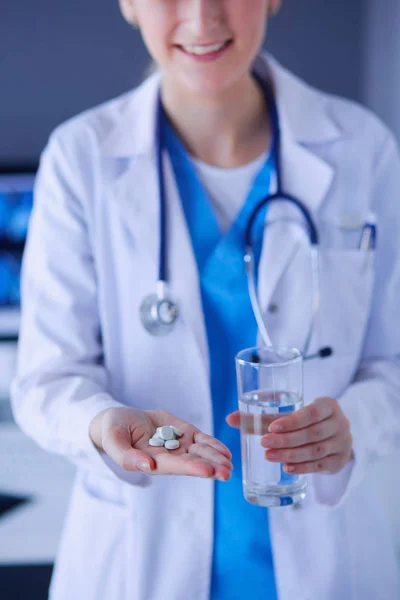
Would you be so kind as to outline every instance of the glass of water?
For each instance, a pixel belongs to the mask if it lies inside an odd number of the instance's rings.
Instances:
[[[297,504],[305,498],[307,482],[305,476],[292,475],[285,472],[282,464],[266,461],[265,450],[261,445],[262,436],[267,434],[269,426],[272,422],[288,413],[299,410],[303,405],[303,355],[298,349],[283,347],[264,347],[244,350],[236,356],[236,364],[239,399],[243,487],[245,497],[250,503],[265,507]]]

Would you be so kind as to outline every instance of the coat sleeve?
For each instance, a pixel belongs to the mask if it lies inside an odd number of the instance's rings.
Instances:
[[[318,502],[334,506],[342,504],[348,495],[363,480],[367,478],[373,464],[395,452],[400,446],[400,247],[399,239],[400,225],[400,158],[398,148],[393,136],[389,135],[379,159],[374,177],[371,208],[378,216],[376,263],[376,273],[372,305],[360,365],[353,383],[338,400],[351,425],[355,459],[336,475],[313,475],[314,488]]]
[[[21,316],[16,373],[11,386],[11,403],[15,421],[23,431],[44,449],[64,456],[77,466],[111,478],[118,477],[132,484],[141,484],[143,474],[125,471],[93,444],[89,435],[89,426],[93,418],[104,409],[124,406],[108,393],[107,372],[103,364],[99,315],[97,307],[96,277],[83,201],[86,189],[78,174],[78,166],[68,160],[65,140],[61,143],[55,132],[42,154],[34,191],[34,202],[22,264],[21,283]]]

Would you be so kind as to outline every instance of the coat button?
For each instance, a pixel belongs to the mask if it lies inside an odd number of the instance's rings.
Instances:
[[[273,314],[278,312],[279,311],[279,307],[278,304],[274,303],[271,303],[268,308],[269,313]]]

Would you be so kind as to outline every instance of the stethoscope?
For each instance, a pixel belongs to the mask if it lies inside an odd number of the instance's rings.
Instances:
[[[262,340],[265,346],[274,346],[266,329],[256,291],[255,277],[254,256],[251,237],[253,225],[260,211],[266,206],[275,202],[284,201],[290,202],[302,214],[310,243],[311,249],[312,283],[312,313],[308,332],[302,353],[305,360],[328,357],[333,353],[332,348],[324,347],[314,354],[308,355],[309,348],[320,306],[319,253],[319,239],[317,229],[308,209],[301,201],[283,191],[281,161],[281,136],[278,111],[272,91],[267,83],[256,74],[253,74],[263,91],[268,109],[272,130],[272,156],[276,171],[277,185],[277,190],[274,194],[270,194],[255,207],[249,219],[245,232],[245,250],[244,259],[251,304]],[[163,160],[164,143],[162,134],[163,110],[160,91],[156,111],[157,168],[159,195],[160,217],[159,269],[156,293],[150,295],[143,300],[140,312],[143,326],[152,336],[164,336],[170,333],[174,327],[179,316],[179,311],[177,305],[169,295],[166,268],[166,224],[167,208]]]

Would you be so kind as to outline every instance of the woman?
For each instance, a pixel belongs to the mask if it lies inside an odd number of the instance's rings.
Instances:
[[[138,26],[159,71],[136,90],[77,117],[54,132],[42,157],[23,270],[23,306],[18,371],[11,398],[17,423],[43,447],[66,456],[79,467],[51,585],[50,599],[121,600],[229,600],[240,597],[287,600],[332,600],[343,599],[392,600],[400,595],[400,586],[389,526],[380,510],[380,495],[369,476],[372,466],[394,450],[400,419],[400,382],[397,304],[400,290],[399,229],[400,162],[394,139],[378,120],[358,106],[307,87],[268,56],[259,55],[268,18],[279,10],[278,0],[120,0],[125,18]],[[274,140],[260,80],[273,89],[281,126],[283,179],[286,192],[301,198],[315,219],[321,238],[321,306],[310,350],[332,345],[334,355],[305,363],[305,408],[276,421],[281,431],[268,433],[262,440],[268,460],[284,463],[287,472],[309,474],[309,491],[298,511],[289,507],[267,511],[244,502],[242,490],[234,361],[235,353],[258,342],[243,269],[243,236],[249,211],[274,187],[277,173],[270,151]],[[302,347],[307,334],[310,312],[309,246],[293,224],[282,222],[264,231],[262,222],[255,226],[254,239],[260,301],[273,342]],[[179,317],[169,336],[150,336],[139,318],[143,299],[154,292],[158,276],[159,218],[156,122],[159,89],[161,93],[164,182],[168,206],[167,247],[169,293],[179,304]],[[183,446],[174,453],[147,444],[158,425],[173,424],[184,429]],[[359,249],[362,225],[372,218],[378,229],[376,249]],[[278,206],[268,209],[267,220],[285,217],[285,210]]]

